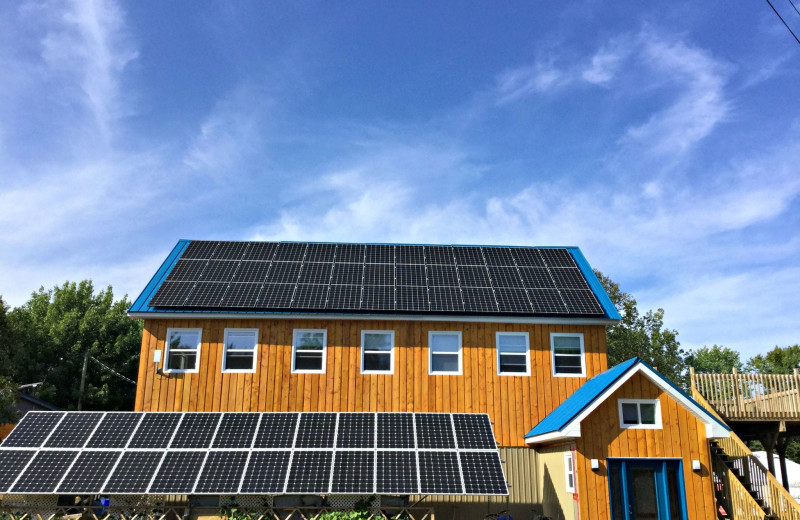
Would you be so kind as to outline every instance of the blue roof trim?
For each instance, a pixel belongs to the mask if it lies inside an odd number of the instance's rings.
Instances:
[[[601,373],[590,379],[524,436],[528,438],[561,431],[585,410],[598,400],[603,393],[638,364],[642,364],[654,372],[659,378],[700,409],[705,411],[703,407],[676,385],[646,362],[640,358],[634,357]],[[707,416],[709,417],[729,431],[729,427],[712,414],[706,411]]]
[[[615,320],[621,320],[621,316],[600,282],[597,278],[588,262],[578,247],[568,247],[567,249],[571,254],[577,265],[605,312],[607,318]]]
[[[149,300],[154,295],[173,268],[177,261],[191,241],[183,239],[178,241],[175,247],[145,288],[128,310],[128,312],[158,312],[157,310],[149,306]]]

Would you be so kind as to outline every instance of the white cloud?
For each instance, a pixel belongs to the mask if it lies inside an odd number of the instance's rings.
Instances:
[[[570,79],[565,72],[558,69],[553,63],[538,62],[531,66],[525,66],[505,71],[497,77],[496,94],[496,102],[501,105],[516,101],[538,93],[545,93],[555,89],[567,83]]]
[[[628,38],[618,38],[612,40],[607,44],[600,48],[592,58],[588,67],[584,68],[581,74],[581,78],[588,83],[600,85],[609,83],[616,75],[624,60],[630,55],[631,50],[631,43]]]

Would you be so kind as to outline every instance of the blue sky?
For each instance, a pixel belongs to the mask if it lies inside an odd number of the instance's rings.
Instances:
[[[800,100],[800,48],[765,2],[602,2],[590,0],[565,3],[493,2],[120,2],[97,0],[80,2],[3,2],[0,10],[0,293],[11,306],[21,305],[36,288],[87,278],[135,298],[178,239],[259,239],[525,245],[578,245],[590,261],[637,298],[642,309],[662,307],[685,348],[722,343],[749,355],[800,341]],[[800,17],[776,3],[797,32]]]

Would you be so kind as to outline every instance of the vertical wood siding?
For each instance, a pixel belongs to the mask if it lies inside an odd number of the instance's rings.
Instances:
[[[604,326],[484,323],[470,322],[429,322],[365,320],[185,320],[145,319],[136,402],[136,411],[391,411],[488,413],[493,421],[496,435],[501,446],[524,446],[523,436],[589,378],[606,369],[607,361]],[[156,374],[152,351],[164,350],[166,332],[169,327],[203,328],[198,374]],[[260,329],[256,373],[222,373],[223,334],[226,327]],[[291,345],[294,328],[327,329],[327,355],[325,372],[321,374],[291,374]],[[428,376],[428,334],[430,330],[462,331],[462,375]],[[586,377],[553,377],[550,346],[550,332],[584,333]],[[389,375],[361,374],[361,330],[395,330],[394,374]],[[531,372],[528,376],[497,376],[496,331],[529,332]]]
[[[593,457],[602,461],[609,457],[621,457],[682,458],[689,520],[715,518],[714,497],[710,472],[710,457],[704,424],[700,422],[689,412],[640,374],[636,374],[592,413],[581,425],[582,437],[576,440],[577,449],[578,487],[581,518],[609,519],[609,490],[606,470],[607,466],[601,464],[601,469],[596,472],[591,470],[590,461]],[[618,398],[660,399],[662,429],[621,429],[617,404]],[[691,459],[701,460],[701,472],[692,472]]]

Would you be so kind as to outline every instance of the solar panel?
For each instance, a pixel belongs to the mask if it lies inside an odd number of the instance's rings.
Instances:
[[[449,414],[429,413],[424,413],[420,414],[415,414],[417,447],[423,449],[451,449],[456,447],[453,432],[453,428]]]
[[[492,287],[489,277],[489,272],[486,266],[464,266],[458,268],[458,272],[462,288],[463,287]]]
[[[167,278],[168,281],[192,281],[201,279],[202,272],[203,272],[209,260],[203,259],[192,259],[180,258],[170,272]]]
[[[53,493],[61,479],[77,456],[79,452],[74,450],[68,451],[64,450],[38,451],[34,458],[10,490],[15,493]]]
[[[518,248],[512,248],[511,251],[516,261],[516,264],[520,266],[537,267],[544,267],[545,265],[543,259],[536,249]]]
[[[268,307],[284,309],[289,309],[295,289],[295,284],[291,284],[265,283],[259,297],[259,302],[270,302]]]
[[[2,447],[39,447],[48,437],[56,425],[65,415],[63,412],[39,412],[35,413],[27,413],[15,427],[2,443]]]
[[[548,270],[555,282],[557,288],[586,289],[587,283],[579,269],[575,268],[552,268]]]
[[[427,269],[428,285],[439,286],[458,286],[459,284],[458,278],[455,266],[451,265],[428,265]]]
[[[413,413],[377,413],[377,438],[378,448],[401,449],[415,449]]]
[[[0,450],[0,493],[5,492],[13,483],[31,459],[32,459],[36,452],[32,450]]]
[[[103,412],[83,412],[67,414],[55,429],[44,445],[45,447],[60,448],[79,448],[83,446],[103,416]]]
[[[299,413],[263,413],[261,419],[261,423],[254,444],[253,448],[289,448],[293,447]]]
[[[361,309],[368,310],[383,311],[394,310],[395,306],[395,290],[394,286],[366,286],[363,288]]]
[[[336,250],[336,256],[335,261],[338,263],[354,263],[363,264],[365,260],[365,245],[361,244],[338,244]]]
[[[576,314],[598,314],[602,312],[602,308],[592,292],[588,290],[562,289],[560,293],[569,311]]]
[[[149,493],[183,494],[187,494],[192,492],[202,466],[207,454],[205,451],[168,451],[149,489]]]
[[[81,452],[73,465],[59,485],[56,491],[60,493],[97,493],[102,487],[121,455],[122,451],[91,450]]]
[[[285,493],[329,493],[333,452],[327,451],[295,451],[293,454]]]
[[[337,413],[304,413],[300,416],[295,445],[296,448],[329,448],[333,447],[336,427]]]
[[[291,451],[256,451],[251,453],[247,469],[242,480],[240,494],[278,494],[284,491]]]
[[[412,451],[377,451],[376,493],[385,494],[414,494],[419,493],[417,460],[416,453]]]
[[[221,418],[220,413],[190,413],[184,415],[183,419],[170,445],[170,449],[183,448],[210,448],[211,442]]]
[[[181,414],[172,412],[151,412],[145,414],[136,432],[132,438],[127,448],[131,449],[136,448],[158,448],[162,449],[167,447],[171,438],[175,431],[178,424],[181,419]]]
[[[364,285],[394,285],[395,281],[394,264],[365,264],[364,269]]]
[[[212,258],[214,252],[221,243],[217,241],[191,241],[182,255],[182,258],[193,259],[193,258],[202,259],[207,259]]]
[[[298,280],[300,284],[328,284],[330,283],[333,267],[333,263],[312,263],[306,262],[304,264]]]
[[[396,287],[396,309],[399,311],[428,311],[430,308],[428,297],[428,289],[424,286],[419,287],[415,286]]]
[[[260,261],[243,261],[240,262],[234,278],[233,278],[236,282],[245,283],[263,283],[271,265],[270,262]]]
[[[248,458],[248,451],[210,451],[203,467],[193,493],[237,493]]]
[[[363,278],[364,264],[340,263],[336,262],[334,265],[331,279],[331,283],[338,285],[361,285]]]
[[[519,267],[518,271],[523,281],[525,288],[555,288],[556,286],[554,281],[547,268],[527,267]]]
[[[483,449],[494,450],[498,447],[493,434],[490,421],[488,416],[483,414],[462,414],[452,414],[454,428],[459,449]]]
[[[511,288],[498,288],[493,291],[498,304],[498,307],[501,312],[518,313],[530,313],[532,308],[525,289]]]
[[[336,451],[331,486],[331,493],[372,493],[375,486],[375,451]]]
[[[143,414],[139,413],[107,413],[85,446],[87,448],[124,448],[136,427],[143,418]]]
[[[424,246],[425,258],[425,263],[428,265],[434,264],[447,265],[453,265],[454,263],[453,248],[449,246]]]
[[[373,448],[375,444],[375,415],[371,413],[340,413],[339,418],[338,431],[336,443],[336,448]]]
[[[123,455],[102,491],[106,493],[118,493],[125,494],[142,493],[146,492],[155,473],[165,455],[163,451],[126,451]]]
[[[566,312],[566,307],[557,289],[529,289],[528,293],[533,304],[535,312],[545,314],[557,314]]]
[[[498,287],[517,288],[521,287],[521,279],[517,270],[515,267],[509,267],[489,266],[489,275],[492,281],[493,287]]]
[[[249,248],[249,242],[219,242],[218,247],[214,250],[213,257],[215,259],[240,260]]]
[[[250,448],[253,443],[253,439],[259,422],[260,414],[256,413],[245,413],[227,413],[223,414],[218,430],[213,442],[212,448]]]
[[[360,285],[331,285],[329,289],[326,308],[330,309],[353,310],[359,310],[361,307],[361,295],[362,289]]]
[[[497,312],[498,308],[494,292],[491,288],[473,287],[465,287],[461,290],[464,303],[464,307],[467,312]]]
[[[383,263],[392,264],[395,262],[394,253],[394,246],[387,244],[367,244],[365,251],[365,263]]]
[[[196,282],[173,282],[168,280],[161,285],[156,294],[150,301],[150,305],[158,307],[159,306],[181,306],[186,305]]]
[[[228,282],[233,279],[239,265],[241,261],[235,260],[209,260],[202,272],[201,278],[202,280],[211,282],[213,281]]]
[[[231,283],[224,293],[219,304],[223,307],[240,308],[251,308],[256,306],[258,302],[258,298],[264,285],[260,283]]]
[[[278,244],[273,242],[249,242],[247,251],[243,254],[242,260],[254,260],[269,261],[273,258],[274,253],[277,249]]]
[[[301,269],[303,263],[297,262],[272,262],[271,266],[264,281],[270,284],[293,284],[297,283]]]
[[[460,452],[459,456],[466,494],[491,495],[508,495],[508,490],[499,454],[495,452]]]
[[[484,262],[483,255],[480,247],[468,246],[463,247],[454,247],[453,251],[456,263],[460,266],[483,266]]]
[[[274,256],[272,261],[279,262],[277,261],[286,262],[300,262],[303,260],[307,246],[305,243],[287,243],[280,243]]]
[[[326,243],[328,244],[310,243],[306,251],[305,262],[333,262],[336,250],[336,244]]]
[[[539,254],[547,267],[576,267],[576,264],[570,253],[566,249],[545,248],[533,250]]]
[[[464,305],[459,287],[438,287],[432,286],[428,288],[428,295],[430,303],[430,311],[456,312],[464,311]]]
[[[418,453],[419,460],[420,492],[424,494],[464,494],[463,490],[458,457],[457,453],[452,451],[422,451]]]
[[[423,247],[419,246],[403,245],[397,245],[395,248],[395,260],[397,264],[423,264],[425,263]]]
[[[294,296],[292,304],[292,309],[324,309],[326,304],[328,289],[328,285],[320,285],[298,284]]]
[[[187,305],[194,307],[215,307],[221,302],[222,296],[226,291],[229,285],[229,282],[197,282],[188,297]]]
[[[398,264],[396,267],[396,284],[399,286],[427,286],[426,270],[424,265],[408,265]]]

